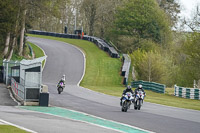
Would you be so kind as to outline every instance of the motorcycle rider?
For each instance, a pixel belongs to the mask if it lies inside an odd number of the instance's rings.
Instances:
[[[136,97],[137,92],[141,90],[143,93],[144,91],[144,95],[145,97],[145,93],[144,88],[143,90],[141,83],[140,85],[139,83],[138,88],[135,89],[134,94],[135,94],[134,97]]]
[[[134,94],[130,85],[129,84],[125,90],[123,90],[122,97],[120,98],[121,102],[120,100],[120,104],[122,107],[122,99],[127,92],[132,92],[130,93]]]

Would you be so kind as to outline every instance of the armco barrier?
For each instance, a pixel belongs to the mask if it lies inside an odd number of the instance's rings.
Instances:
[[[184,98],[193,99],[200,100],[200,89],[194,88],[188,88],[180,87],[175,85],[174,88],[174,94],[175,96]]]
[[[113,58],[118,58],[120,57],[117,51],[108,43],[104,40],[96,37],[84,35],[83,38],[83,40],[87,40],[92,42],[98,46],[98,47],[106,52],[108,52],[109,55]],[[40,31],[36,30],[29,30],[28,34],[29,33],[31,34],[44,35],[57,37],[68,38],[77,39],[81,39],[81,36],[80,35],[70,34],[55,33],[53,32]]]
[[[159,93],[165,93],[165,85],[153,82],[144,81],[140,80],[141,81],[133,81],[131,85],[133,86],[131,87],[137,88],[140,83],[143,87],[143,89],[148,90],[149,90]]]
[[[123,61],[123,64],[121,72],[121,75],[124,76],[123,84],[126,85],[128,82],[129,72],[131,64],[131,60],[128,54],[123,54],[123,59],[122,57]]]

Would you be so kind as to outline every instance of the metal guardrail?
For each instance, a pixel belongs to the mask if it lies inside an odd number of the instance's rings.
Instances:
[[[115,49],[115,48],[110,45],[104,40],[97,37],[89,36],[85,35],[82,37],[81,35],[71,34],[65,34],[59,33],[49,32],[43,31],[33,30],[29,30],[29,33],[32,34],[43,35],[50,36],[59,37],[66,38],[77,39],[81,39],[86,40],[92,42],[98,46],[98,47],[106,52],[108,52],[109,55],[113,58],[118,58],[120,57],[118,53]]]
[[[193,99],[200,100],[200,89],[190,88],[180,87],[175,85],[174,88],[174,94],[175,96],[184,98]]]
[[[123,59],[122,57],[123,63],[122,70],[121,71],[121,75],[124,76],[123,84],[125,85],[129,84],[128,83],[129,72],[131,64],[131,60],[128,54],[123,54]]]
[[[27,44],[28,45],[30,52],[32,58],[33,55],[33,50],[30,44],[28,42]]]
[[[137,88],[140,83],[143,87],[143,89],[148,90],[149,90],[159,93],[165,93],[165,88],[166,86],[165,85],[153,82],[144,81],[140,80],[141,81],[133,81],[131,85],[133,86],[131,87]]]
[[[23,101],[25,97],[25,89],[23,85],[17,82],[16,81],[14,78],[11,78],[11,87],[12,91],[17,99],[20,101]]]

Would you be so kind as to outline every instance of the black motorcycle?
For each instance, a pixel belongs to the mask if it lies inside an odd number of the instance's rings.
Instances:
[[[60,93],[63,92],[64,87],[64,83],[62,82],[60,82],[57,89],[58,90],[58,94],[62,94]]]

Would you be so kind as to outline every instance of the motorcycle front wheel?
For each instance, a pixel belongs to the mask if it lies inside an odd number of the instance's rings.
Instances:
[[[139,100],[138,110],[140,110],[142,105],[142,100]]]
[[[63,90],[60,86],[58,89],[58,94],[62,94],[61,93]]]

